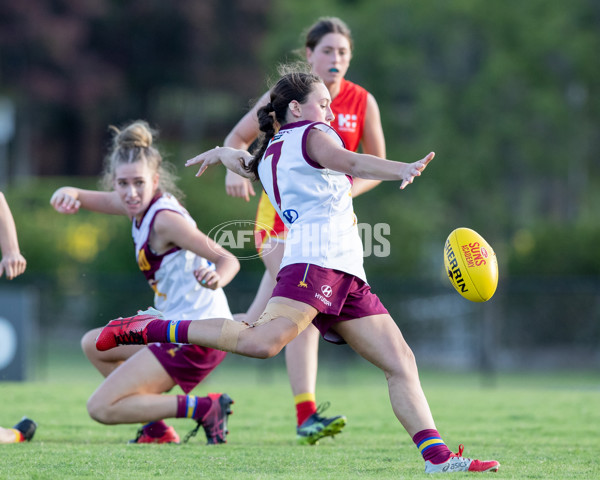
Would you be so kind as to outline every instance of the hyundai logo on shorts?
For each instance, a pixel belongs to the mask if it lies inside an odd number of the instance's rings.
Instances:
[[[328,285],[324,285],[321,287],[321,291],[323,295],[327,298],[329,298],[332,294],[332,287]]]

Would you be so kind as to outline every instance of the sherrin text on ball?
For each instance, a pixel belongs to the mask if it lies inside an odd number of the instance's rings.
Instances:
[[[491,246],[486,242],[484,238],[472,229],[461,227],[451,232],[446,241],[444,249],[444,263],[450,281],[457,291],[465,298],[474,302],[484,302],[490,299],[496,291],[498,280],[498,268],[496,256]]]

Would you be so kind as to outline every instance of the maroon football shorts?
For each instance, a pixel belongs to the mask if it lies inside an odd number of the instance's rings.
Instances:
[[[325,340],[338,344],[346,343],[340,335],[330,328],[336,323],[378,314],[388,314],[387,310],[376,295],[371,292],[369,285],[356,276],[340,271],[325,268],[310,264],[293,264],[285,267],[280,270],[277,277],[277,283],[273,291],[272,297],[283,297],[295,300],[311,305],[319,311],[313,322]]]

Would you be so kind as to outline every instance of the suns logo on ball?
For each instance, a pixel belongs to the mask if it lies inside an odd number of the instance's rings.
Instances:
[[[461,227],[451,232],[444,246],[444,263],[450,282],[459,293],[468,300],[475,302],[485,302],[493,296],[498,283],[498,266],[496,256],[492,248],[481,235],[469,228]]]
[[[447,272],[451,282],[453,282],[456,286],[462,292],[468,292],[467,286],[464,280],[454,252],[452,247],[450,241],[446,241],[445,247],[446,255],[449,267]]]
[[[468,268],[485,265],[487,264],[486,260],[488,257],[488,253],[485,247],[482,247],[479,242],[476,242],[467,244],[461,246],[463,253],[465,257],[465,261]]]

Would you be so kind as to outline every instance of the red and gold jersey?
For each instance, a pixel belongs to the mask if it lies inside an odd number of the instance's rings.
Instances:
[[[357,151],[363,134],[366,114],[368,92],[363,88],[351,82],[342,79],[340,91],[332,102],[331,107],[333,114],[336,116],[331,125],[343,139],[346,149],[353,151]]]

